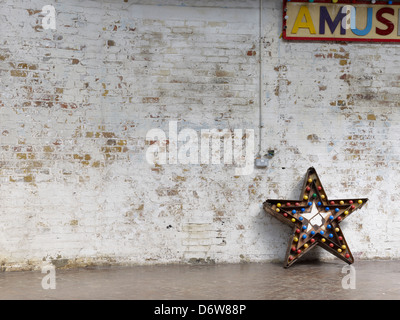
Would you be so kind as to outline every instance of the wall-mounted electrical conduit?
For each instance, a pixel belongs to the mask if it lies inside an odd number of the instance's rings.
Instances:
[[[259,90],[258,94],[259,102],[258,100],[259,110],[259,122],[258,127],[259,131],[258,152],[255,161],[255,166],[259,168],[265,168],[268,164],[268,160],[274,156],[274,151],[270,149],[266,155],[262,155],[262,131],[263,127],[262,112],[262,106],[263,108],[262,99],[262,82],[263,72],[262,49],[262,30],[263,22],[262,18],[263,10],[263,0],[260,0],[259,3]]]

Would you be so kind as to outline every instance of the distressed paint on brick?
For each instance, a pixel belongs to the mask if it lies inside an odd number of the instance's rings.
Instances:
[[[36,268],[44,259],[63,267],[110,264],[268,261],[282,259],[290,230],[265,215],[258,206],[266,199],[277,197],[297,198],[304,172],[311,165],[316,166],[330,197],[363,196],[371,199],[360,214],[360,223],[350,220],[343,226],[356,259],[375,258],[387,259],[400,258],[398,215],[387,206],[400,200],[398,176],[399,146],[399,60],[393,59],[398,49],[395,44],[353,43],[306,43],[286,42],[279,38],[282,13],[281,1],[265,0],[262,45],[263,71],[263,151],[276,150],[266,170],[256,170],[249,176],[233,176],[231,165],[148,165],[144,158],[149,144],[145,139],[148,129],[161,128],[167,133],[169,121],[178,121],[178,129],[254,129],[258,140],[258,1],[226,0],[223,6],[214,1],[194,1],[185,6],[174,0],[162,3],[158,1],[60,1],[54,4],[57,12],[57,30],[44,30],[41,25],[43,1],[5,1],[0,16],[0,27],[3,33],[0,55],[0,202],[0,260],[6,270]],[[331,258],[322,252],[315,252],[321,258]]]

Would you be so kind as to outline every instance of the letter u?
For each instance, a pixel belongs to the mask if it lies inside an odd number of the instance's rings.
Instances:
[[[371,30],[372,28],[372,24],[373,8],[368,8],[367,11],[367,24],[365,28],[366,29],[361,30],[356,27],[356,17],[357,15],[356,10],[357,12],[356,8],[353,7],[351,11],[351,29],[354,34],[358,36],[364,36],[368,34]]]

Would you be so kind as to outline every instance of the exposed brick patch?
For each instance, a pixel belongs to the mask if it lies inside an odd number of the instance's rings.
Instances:
[[[160,99],[158,98],[160,97],[144,97],[142,100],[143,103],[158,103]]]

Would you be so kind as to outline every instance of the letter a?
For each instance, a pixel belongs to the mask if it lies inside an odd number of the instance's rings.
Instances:
[[[46,5],[42,7],[42,13],[44,14],[48,13],[47,14],[42,20],[42,25],[43,29],[51,29],[55,30],[56,28],[56,19],[55,10],[54,6],[50,5]]]
[[[309,29],[310,34],[316,34],[315,28],[309,11],[307,7],[308,6],[301,6],[297,17],[293,27],[292,32],[293,34],[297,34],[299,28],[305,28]],[[306,22],[303,22],[303,17],[305,17]]]
[[[152,165],[159,164],[166,164],[166,149],[167,141],[165,133],[163,130],[156,128],[150,130],[146,135],[146,143],[149,143],[150,145],[146,152],[146,159],[148,163]]]
[[[46,273],[46,274],[42,279],[41,286],[42,284],[42,288],[46,290],[51,289],[56,289],[56,282],[55,271],[55,267],[51,265],[50,265],[42,267],[41,273]]]
[[[347,275],[343,277],[342,282],[342,288],[346,290],[349,289],[356,289],[356,272],[354,267],[352,266],[346,266],[342,268],[342,273],[348,273]]]

